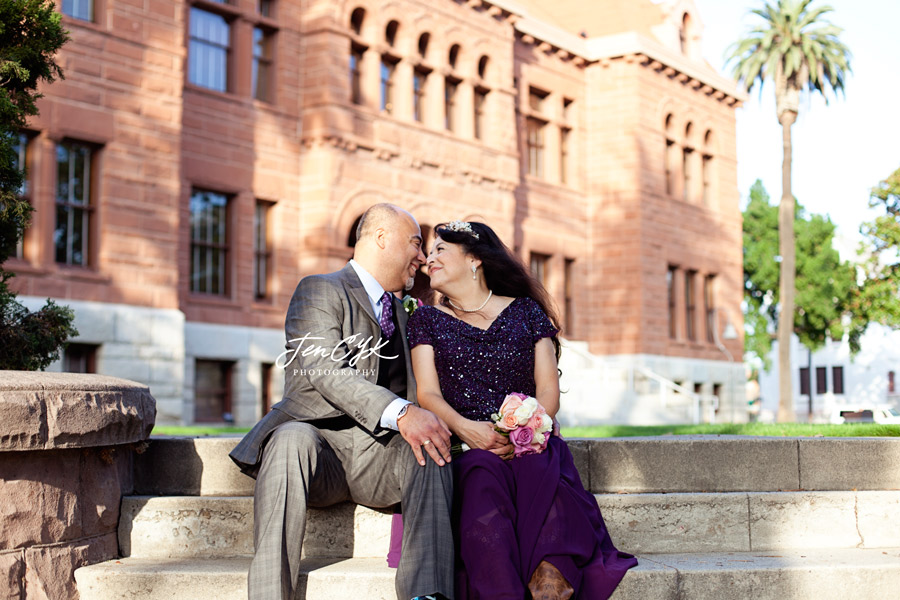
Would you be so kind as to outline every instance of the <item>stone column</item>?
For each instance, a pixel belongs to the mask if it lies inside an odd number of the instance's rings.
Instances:
[[[132,467],[134,451],[142,451],[142,441],[148,438],[155,421],[155,402],[147,387],[131,381],[104,376],[61,373],[0,371],[0,487],[0,599],[45,598],[49,600],[78,600],[73,573],[76,568],[118,557],[117,530],[121,497],[133,491]]]

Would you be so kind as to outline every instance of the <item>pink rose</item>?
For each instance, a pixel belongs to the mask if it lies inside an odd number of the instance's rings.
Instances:
[[[535,413],[528,422],[527,425],[530,428],[535,432],[541,432],[543,428],[543,415]]]
[[[500,414],[512,413],[522,405],[527,396],[519,393],[511,393],[505,397],[500,409]]]
[[[503,413],[501,419],[496,423],[496,427],[502,430],[509,431],[515,429],[518,425],[518,420],[516,416],[514,410],[509,412]]]
[[[514,447],[515,456],[520,456],[526,454],[530,454],[534,453],[534,449],[532,448],[532,444],[534,437],[534,433],[528,426],[522,426],[510,432],[510,440]]]

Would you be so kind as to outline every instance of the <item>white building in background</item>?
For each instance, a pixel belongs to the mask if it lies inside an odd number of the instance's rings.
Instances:
[[[861,351],[853,358],[847,341],[830,341],[821,349],[812,353],[793,335],[791,345],[792,382],[795,414],[798,421],[807,421],[811,411],[814,422],[827,421],[834,412],[844,407],[873,407],[886,405],[900,409],[900,333],[878,325],[871,325],[861,340]],[[778,343],[774,342],[770,356],[773,365],[769,373],[761,370],[759,378],[761,402],[760,420],[773,420],[778,407]]]

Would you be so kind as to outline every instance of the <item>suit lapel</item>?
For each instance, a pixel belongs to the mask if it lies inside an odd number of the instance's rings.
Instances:
[[[371,321],[376,326],[378,331],[380,331],[380,325],[374,313],[369,296],[352,266],[348,263],[341,271],[342,277],[350,294],[355,300],[360,309]]]

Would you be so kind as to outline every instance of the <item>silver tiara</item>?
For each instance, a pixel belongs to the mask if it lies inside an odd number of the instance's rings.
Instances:
[[[446,224],[445,227],[448,230],[455,232],[464,232],[469,234],[475,238],[475,239],[479,239],[479,235],[474,232],[469,222],[462,221],[458,220],[454,220]]]

